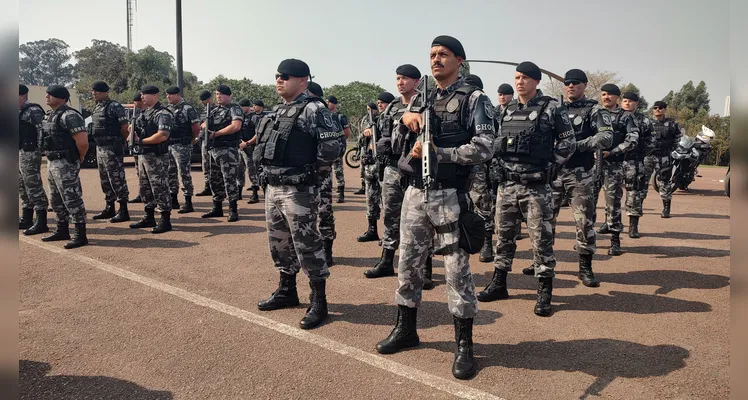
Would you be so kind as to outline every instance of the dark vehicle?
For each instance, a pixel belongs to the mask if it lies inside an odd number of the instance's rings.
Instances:
[[[671,193],[679,189],[685,191],[689,191],[689,187],[698,175],[698,167],[705,158],[711,149],[710,143],[714,136],[714,131],[702,125],[702,132],[695,137],[686,136],[682,136],[675,150],[671,152],[670,156],[673,161],[673,174],[671,178]],[[655,189],[659,191],[659,185],[655,178]]]

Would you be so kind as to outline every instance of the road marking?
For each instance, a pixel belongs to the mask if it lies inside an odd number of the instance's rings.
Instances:
[[[333,352],[405,378],[428,386],[463,399],[478,399],[505,400],[490,393],[475,389],[463,384],[436,376],[385,358],[310,332],[284,324],[268,318],[188,291],[126,270],[83,255],[78,254],[73,250],[68,250],[37,241],[24,236],[19,236],[20,241],[68,258],[112,274],[172,295],[197,305],[211,309],[246,321],[323,348]]]

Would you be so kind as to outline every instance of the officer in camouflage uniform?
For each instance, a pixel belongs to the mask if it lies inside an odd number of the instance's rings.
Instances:
[[[579,255],[579,277],[585,286],[592,287],[600,286],[592,271],[592,259],[596,249],[596,234],[594,228],[594,155],[597,150],[610,147],[612,140],[612,130],[610,114],[594,100],[586,98],[584,94],[588,81],[586,74],[581,69],[571,69],[565,74],[564,83],[567,100],[564,104],[575,132],[576,150],[570,159],[562,167],[552,185],[554,210],[552,223],[554,237],[558,217],[560,212],[562,199],[570,190],[572,215],[576,224],[576,244],[575,248]],[[523,270],[526,275],[534,275],[534,268],[530,267]]]
[[[250,181],[251,185],[248,189],[252,190],[248,204],[254,204],[259,202],[259,197],[258,193],[261,182],[260,172],[253,159],[252,154],[256,145],[257,138],[255,132],[260,120],[265,116],[269,114],[269,112],[264,110],[264,102],[261,100],[254,100],[252,107],[253,111],[248,117],[250,120],[250,128],[252,131],[251,137],[246,143],[246,148],[245,150],[248,156],[246,159],[246,168]]]
[[[96,154],[101,186],[105,196],[106,207],[102,212],[93,216],[93,220],[108,219],[114,223],[128,221],[130,220],[128,208],[129,191],[126,180],[124,165],[124,143],[129,135],[129,123],[124,107],[119,103],[108,98],[109,87],[104,81],[97,81],[92,84],[92,95],[96,103],[92,112],[93,130],[92,135],[96,144]],[[115,200],[119,203],[120,207],[116,215],[114,209]]]
[[[515,82],[518,98],[510,103],[499,116],[501,120],[499,134],[493,146],[499,159],[501,182],[498,191],[496,224],[499,235],[494,265],[495,269],[492,281],[478,296],[479,301],[490,301],[508,298],[506,278],[515,256],[517,231],[523,215],[527,217],[529,234],[532,241],[534,275],[539,281],[537,302],[533,310],[537,316],[551,316],[552,287],[556,260],[553,249],[553,234],[552,230],[553,208],[551,184],[562,167],[571,157],[576,149],[576,141],[566,107],[536,88],[542,76],[538,66],[527,60],[516,67]]]
[[[28,87],[19,84],[19,193],[21,201],[22,213],[19,223],[19,228],[24,230],[24,235],[33,235],[48,232],[47,215],[48,201],[41,178],[41,151],[39,147],[39,139],[45,115],[44,109],[37,104],[28,102]],[[35,210],[37,219],[32,221]]]
[[[257,128],[258,143],[253,154],[256,163],[263,165],[268,187],[265,194],[267,226],[271,256],[280,273],[280,283],[275,292],[267,299],[259,302],[258,308],[265,311],[297,306],[299,302],[296,286],[296,275],[302,268],[311,281],[310,306],[300,323],[301,329],[311,329],[323,323],[328,314],[325,285],[329,272],[324,250],[317,226],[317,164],[327,165],[333,162],[340,154],[339,126],[334,123],[332,114],[320,100],[307,94],[309,67],[302,60],[286,59],[279,64],[276,75],[276,90],[284,102],[273,117],[263,117]]]
[[[252,103],[249,99],[243,98],[238,103],[242,110],[243,114],[242,126],[238,134],[239,143],[238,146],[238,152],[240,159],[238,164],[237,177],[237,183],[240,193],[240,199],[246,182],[247,166],[247,159],[252,157],[244,150],[247,148],[247,143],[255,133],[254,127],[251,123],[251,115],[252,111],[251,107]]]
[[[213,194],[213,209],[201,217],[206,218],[223,217],[222,202],[228,195],[229,205],[229,213],[228,222],[237,222],[238,218],[237,202],[241,197],[237,177],[239,169],[240,158],[238,149],[239,141],[238,133],[241,129],[244,117],[241,107],[231,102],[231,90],[228,86],[221,84],[216,88],[217,107],[211,108],[210,114],[204,124],[208,130],[208,146],[211,159],[211,190]]]
[[[639,98],[637,93],[633,92],[628,92],[623,94],[621,107],[625,110],[633,114],[639,129],[639,135],[636,148],[626,153],[624,157],[624,175],[625,179],[627,216],[629,216],[629,229],[628,234],[630,238],[640,238],[638,227],[639,218],[643,215],[642,202],[643,199],[641,194],[648,182],[643,180],[645,177],[643,164],[645,155],[650,153],[654,147],[655,143],[655,138],[652,124],[648,117],[637,110]]]
[[[145,205],[145,216],[139,221],[129,225],[133,229],[151,227],[154,234],[164,233],[173,230],[170,221],[171,204],[169,192],[169,138],[173,129],[174,119],[173,113],[159,102],[159,88],[152,85],[146,85],[141,88],[141,96],[146,110],[140,114],[136,123],[137,128],[135,139],[135,151],[138,155],[139,183],[139,189]],[[158,208],[161,217],[157,224],[155,219],[156,208]]]
[[[201,154],[202,170],[204,177],[204,189],[194,195],[198,196],[208,196],[212,195],[210,184],[211,158],[208,151],[208,140],[205,134],[205,129],[204,129],[200,136],[201,144]],[[209,105],[212,110],[215,106],[211,94],[208,90],[204,90],[199,93],[199,98],[203,106],[200,116],[201,121],[205,122],[207,118],[206,113]]]
[[[86,233],[86,212],[82,196],[82,189],[79,177],[80,165],[88,149],[88,136],[82,115],[67,105],[70,97],[69,91],[64,86],[52,85],[47,88],[46,103],[51,109],[47,114],[43,124],[42,147],[46,154],[50,195],[50,202],[57,218],[56,230],[50,235],[42,238],[43,242],[70,240],[63,246],[68,250],[89,244]],[[75,223],[75,230],[71,240],[69,229],[69,218]]]
[[[448,308],[453,317],[457,347],[451,373],[458,379],[469,379],[477,372],[473,353],[472,328],[477,309],[474,283],[469,264],[469,253],[460,246],[460,231],[458,221],[462,214],[469,211],[471,204],[468,194],[471,166],[488,161],[492,153],[491,145],[494,137],[493,108],[487,96],[479,89],[466,83],[458,74],[460,66],[467,56],[459,40],[449,36],[440,36],[434,39],[430,52],[430,65],[438,87],[425,99],[416,97],[411,103],[411,110],[425,111],[424,106],[433,106],[432,148],[424,148],[414,132],[420,132],[423,122],[421,113],[407,112],[401,117],[397,141],[393,141],[393,153],[402,155],[398,163],[402,173],[408,177],[409,186],[404,195],[401,224],[406,228],[401,230],[398,275],[399,286],[395,295],[398,306],[397,323],[389,336],[377,344],[377,351],[385,355],[420,344],[416,329],[417,311],[421,304],[423,277],[423,267],[433,245],[434,253],[444,255]],[[423,150],[432,154],[435,167],[435,184],[430,188],[424,188],[421,160]],[[420,110],[415,108],[414,104],[421,106]]]
[[[137,91],[133,98],[133,103],[134,105],[132,117],[130,122],[131,126],[131,130],[137,130],[138,128],[137,124],[135,123],[138,119],[139,115],[146,109],[142,102],[142,96],[140,92],[141,91]],[[138,155],[133,153],[131,148],[131,154],[133,154],[135,166],[136,176],[139,180]],[[129,203],[142,203],[142,197],[138,191],[137,196],[132,199],[130,199]],[[130,139],[128,136],[128,142]]]
[[[196,110],[190,105],[185,102],[181,95],[179,87],[171,87],[166,90],[168,103],[167,108],[173,113],[174,123],[168,142],[169,150],[169,164],[168,168],[170,196],[172,209],[179,209],[178,213],[181,214],[193,212],[192,198],[194,190],[191,174],[191,161],[193,145],[196,141],[200,132],[200,118]],[[183,185],[184,203],[180,210],[178,199],[179,182],[178,177],[180,177]]]
[[[336,201],[338,203],[344,203],[344,193],[345,185],[343,159],[343,154],[345,151],[346,141],[350,136],[351,133],[349,120],[345,115],[337,111],[338,99],[334,96],[328,96],[326,105],[336,119],[337,125],[343,127],[344,136],[340,138],[343,148],[339,157],[335,161],[333,165],[333,169],[337,183],[337,187],[338,197]],[[362,176],[362,188],[364,182]]]
[[[661,214],[661,218],[669,218],[672,195],[671,191],[672,161],[670,158],[670,154],[676,147],[682,135],[681,128],[673,119],[665,117],[667,105],[664,101],[656,101],[653,106],[653,110],[654,120],[653,119],[654,147],[650,154],[646,155],[643,166],[644,181],[646,184],[642,189],[640,193],[641,199],[641,204],[646,199],[649,187],[649,182],[653,173],[657,173],[655,177],[659,184],[659,193],[663,203],[663,210]]]
[[[598,234],[611,234],[611,246],[608,251],[609,255],[617,256],[621,254],[620,237],[623,227],[621,220],[621,204],[624,181],[623,162],[626,153],[635,149],[638,141],[639,131],[635,118],[631,113],[620,108],[617,102],[621,93],[619,88],[613,84],[606,84],[601,87],[602,93],[601,98],[603,106],[608,110],[611,116],[613,129],[613,144],[609,148],[602,152],[602,181],[597,181],[595,188],[595,205],[599,196],[600,187],[605,191],[605,208],[606,222],[597,230]]]

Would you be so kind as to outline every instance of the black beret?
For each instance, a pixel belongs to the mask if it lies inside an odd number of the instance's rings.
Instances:
[[[417,79],[421,78],[421,74],[417,67],[410,64],[406,64],[399,66],[396,70],[396,74],[405,76],[410,78]]]
[[[28,93],[29,91],[28,87],[26,85],[20,84],[19,85],[19,95],[24,95]]]
[[[328,101],[333,104],[338,104],[338,99],[336,97],[332,95],[327,97],[327,101]]]
[[[219,84],[216,89],[216,91],[222,94],[227,95],[231,95],[231,90],[227,85]]]
[[[55,98],[64,99],[66,100],[70,98],[70,94],[68,90],[68,89],[63,86],[57,85],[51,85],[47,88],[46,92]]]
[[[513,90],[512,86],[506,83],[502,83],[498,88],[498,93],[503,94],[514,94],[514,90]]]
[[[107,83],[103,81],[95,81],[92,85],[92,90],[99,92],[109,92],[110,89]]]
[[[639,97],[637,93],[633,92],[625,92],[622,97],[625,99],[626,99],[637,102],[639,101]]]
[[[654,107],[667,108],[667,104],[663,101],[655,101],[653,105]]]
[[[314,95],[321,98],[323,97],[323,92],[322,88],[318,83],[314,82],[309,82],[308,86],[308,90]]]
[[[373,110],[377,110],[377,106],[374,102],[370,102],[366,105]]]
[[[133,101],[142,101],[141,91],[137,91],[134,96],[133,99]]]
[[[395,98],[391,93],[387,92],[382,92],[377,96],[377,100],[381,101],[385,103],[391,103]]]
[[[176,86],[174,86],[167,88],[166,91],[167,94],[179,94],[180,92],[180,88]]]
[[[459,40],[453,37],[445,35],[442,35],[435,38],[432,42],[431,46],[442,46],[446,47],[452,51],[456,56],[466,59],[466,55],[463,47]]]
[[[607,83],[602,86],[601,89],[602,92],[606,92],[613,95],[620,96],[621,93],[619,88],[616,84]]]
[[[565,82],[573,80],[582,81],[580,82],[587,83],[588,79],[584,71],[583,71],[579,69],[570,69],[570,70],[566,72],[564,79]]]
[[[476,75],[472,74],[470,74],[465,77],[465,82],[470,85],[480,88],[482,91],[483,87],[483,83],[480,77]]]
[[[253,103],[253,104],[264,108],[265,106],[263,101],[261,100],[255,100]]]
[[[516,67],[516,71],[522,73],[535,80],[541,81],[542,75],[540,68],[532,62],[528,61],[524,61]]]
[[[211,97],[211,93],[208,91],[206,90],[202,90],[199,95],[199,99],[202,101],[206,101],[207,100]]]
[[[304,61],[296,59],[285,59],[280,63],[278,67],[277,72],[287,74],[291,76],[298,77],[308,77],[310,74],[310,70],[308,65]]]
[[[159,88],[153,85],[146,85],[141,88],[141,93],[144,94],[157,94],[160,92]]]
[[[242,107],[247,107],[251,106],[251,101],[249,100],[250,99],[244,98],[239,101],[239,105]]]

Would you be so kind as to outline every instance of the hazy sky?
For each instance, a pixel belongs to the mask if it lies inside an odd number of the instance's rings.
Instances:
[[[727,0],[591,1],[566,0],[506,1],[399,1],[383,0],[361,1],[295,1],[183,0],[183,40],[184,68],[205,82],[220,74],[233,78],[247,77],[258,83],[271,84],[278,64],[283,58],[300,58],[308,63],[316,81],[324,87],[356,81],[373,82],[396,94],[394,69],[399,65],[410,62],[427,74],[430,42],[436,35],[449,34],[461,40],[468,58],[521,62],[527,59],[562,76],[570,68],[616,71],[623,81],[636,84],[650,103],[663,97],[671,90],[677,90],[689,80],[706,82],[711,97],[711,111],[722,114],[725,96],[729,95],[729,8]],[[94,38],[126,45],[125,0],[20,1],[19,8],[19,43],[56,37],[68,43],[73,51],[89,46]],[[137,4],[133,44],[135,50],[150,45],[176,56],[175,21],[175,0],[139,0]],[[482,78],[486,91],[495,103],[497,85],[513,80],[513,67],[473,63],[470,70]]]

